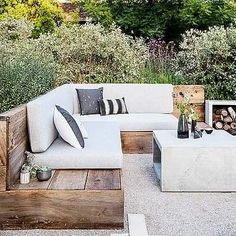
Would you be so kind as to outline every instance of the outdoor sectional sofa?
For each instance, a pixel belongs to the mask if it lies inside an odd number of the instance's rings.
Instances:
[[[120,131],[150,131],[157,130],[176,129],[177,125],[177,118],[172,115],[173,109],[173,86],[169,84],[164,85],[160,84],[154,85],[144,84],[67,84],[61,86],[38,98],[28,103],[27,108],[28,126],[31,149],[35,156],[34,162],[39,165],[45,165],[55,169],[113,169],[122,168],[123,158],[120,136]],[[111,98],[115,99],[124,97],[129,114],[121,114],[101,116],[100,114],[86,115],[80,115],[79,101],[77,96],[76,89],[81,88],[98,88],[103,87],[103,96],[108,99]],[[53,114],[55,105],[61,106],[73,115],[74,119],[80,120],[84,125],[88,133],[88,139],[85,139],[85,147],[82,149],[77,149],[69,145],[58,136],[53,120]]]
[[[195,85],[180,85],[174,86],[170,85],[138,84],[68,84],[57,88],[29,102],[4,113],[0,114],[0,229],[33,229],[37,228],[54,229],[66,229],[122,228],[124,224],[124,187],[122,176],[123,154],[152,153],[153,130],[170,129],[176,129],[178,113],[176,102],[180,100],[178,94],[191,94],[191,101],[201,115],[199,120],[204,121],[204,87]],[[97,115],[80,115],[78,99],[75,88],[99,88],[104,87],[104,98],[125,98],[129,114],[101,116]],[[59,137],[54,125],[53,118],[55,105],[59,105],[72,114],[75,119],[79,119],[87,129],[88,137],[85,141],[85,148],[79,150],[70,146]],[[47,165],[53,169],[51,180],[40,182],[33,178],[29,184],[23,185],[19,183],[19,175],[21,167],[25,161],[25,150],[34,153],[36,164]]]

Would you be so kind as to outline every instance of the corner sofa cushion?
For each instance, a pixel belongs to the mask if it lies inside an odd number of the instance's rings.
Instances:
[[[61,107],[56,105],[54,112],[54,123],[58,132],[64,141],[65,141],[72,146],[78,149],[84,148],[84,139],[81,131],[79,127],[79,126],[75,120],[66,110]]]
[[[73,99],[71,91],[71,85],[63,85],[31,101],[27,105],[27,111],[28,127],[31,150],[34,152],[43,152],[47,150],[47,149],[52,143],[56,138],[58,134],[54,124],[53,118],[54,110],[56,104],[64,108],[71,113],[73,112]]]
[[[123,160],[123,156],[122,152],[120,136],[119,127],[116,123],[110,122],[85,122],[84,124],[90,138],[85,139],[85,149],[76,149],[71,146],[65,142],[60,138],[56,139],[46,152],[33,154],[35,155],[34,161],[36,165],[45,165],[51,168],[56,169],[109,169],[122,168]]]
[[[100,113],[103,117],[104,115],[119,114],[123,114],[128,113],[128,112],[124,97],[120,99],[106,99],[100,100],[98,101],[100,109]]]
[[[79,102],[81,116],[82,115],[98,114],[100,113],[98,101],[102,99],[103,99],[103,88],[100,88],[96,89],[77,89],[78,98]]]
[[[120,131],[143,131],[164,130],[172,130],[177,129],[177,127],[178,119],[171,114],[146,113],[130,113],[128,114],[121,114],[106,116],[95,115],[85,116],[80,116],[79,114],[75,114],[72,116],[76,119],[80,119],[82,123],[83,122],[110,122],[115,122],[119,125]]]

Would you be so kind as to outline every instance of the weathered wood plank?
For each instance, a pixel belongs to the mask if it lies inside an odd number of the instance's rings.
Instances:
[[[86,184],[85,189],[90,190],[110,190],[121,189],[120,172],[120,170],[89,170]]]
[[[22,189],[29,190],[40,190],[38,189],[42,190],[47,189],[52,179],[55,172],[53,169],[52,173],[52,177],[47,181],[38,181],[36,177],[31,178],[30,183],[28,184],[20,184],[20,180],[16,180],[18,181],[13,185],[11,186],[11,190],[24,190]]]
[[[67,190],[65,189],[76,190],[81,190],[85,189],[85,184],[87,176],[88,170],[56,170],[56,171],[50,184],[48,188],[49,189],[62,189]]]
[[[27,120],[26,108],[25,106],[22,106],[22,109],[17,113],[13,116],[10,116],[9,123],[9,150],[12,150],[17,147],[21,144],[23,140],[28,140]]]
[[[204,116],[205,114],[205,108],[204,104],[194,104],[195,109],[196,111],[199,116],[199,121],[200,121],[204,122],[205,118]],[[178,108],[177,110],[177,106],[175,104],[174,107],[173,115],[178,118],[180,114]]]
[[[39,191],[33,190],[19,190],[17,191],[8,191],[0,193],[1,204],[0,205],[0,230],[9,229],[34,229],[38,228],[57,229],[66,229],[71,228],[75,229],[104,228],[118,228],[123,227],[124,209],[124,198],[122,190],[106,190],[102,191],[70,190],[72,191],[64,190],[43,190]]]
[[[190,97],[190,103],[194,105],[196,110],[199,115],[199,121],[204,121],[205,117],[205,104],[204,86],[200,85],[178,85],[174,86],[174,98],[173,100],[174,104],[174,108],[173,115],[176,115],[174,116],[179,117],[179,111],[176,104],[182,100],[182,97],[180,96],[180,92],[181,93]]]
[[[7,162],[7,121],[5,120],[0,120],[0,166],[5,166]]]
[[[205,102],[204,93],[204,86],[200,85],[175,85],[174,88],[174,95],[175,101],[181,101],[181,96],[179,96],[180,91],[182,94],[187,95],[190,97],[190,103],[197,104],[202,104]]]
[[[26,109],[26,104],[23,104],[18,106],[14,108],[13,108],[8,111],[1,113],[1,117],[3,118],[4,117],[10,117],[15,116],[21,112],[22,112],[22,110]]]
[[[22,140],[22,143],[21,143],[13,149],[9,151],[8,169],[7,178],[7,186],[9,190],[11,187],[19,178],[20,169],[23,164],[25,159],[25,155],[24,153],[27,147],[28,143],[28,141],[26,140]]]
[[[152,153],[152,132],[121,132],[121,136],[122,148],[124,154],[137,154]]]
[[[11,185],[13,185],[19,178],[19,172],[20,168],[24,161],[25,157],[25,150],[29,149],[28,133],[27,126],[27,118],[26,105],[22,105],[7,112],[1,114],[1,121],[5,120],[7,126],[4,131],[6,138],[6,152],[5,157],[6,155],[7,175],[7,188],[9,189]]]
[[[6,166],[0,166],[0,191],[6,191]],[[1,198],[0,200],[0,205],[1,203]]]

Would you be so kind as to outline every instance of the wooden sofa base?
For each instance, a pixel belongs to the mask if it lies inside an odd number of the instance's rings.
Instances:
[[[152,136],[153,136],[152,132],[145,132],[141,131],[143,132],[121,132],[121,136],[122,148],[124,154],[150,154],[153,152],[152,147]],[[197,126],[199,127],[197,128],[203,128],[210,127],[207,125],[203,122],[198,122]]]
[[[0,211],[0,230],[17,229],[87,229],[95,229],[118,228],[123,227],[123,219],[124,215],[123,210],[123,192],[115,190],[98,191],[87,190],[89,191],[74,190],[70,191],[52,190],[22,190],[18,191],[8,191],[0,193],[1,204]]]
[[[44,229],[95,229],[122,228],[124,225],[124,194],[122,184],[122,178],[120,170],[55,170],[50,180],[45,182],[39,182],[34,178],[29,185],[23,185],[18,183],[12,187],[15,190],[0,192],[0,230],[13,229],[35,229],[39,228]]]
[[[145,132],[141,131],[143,132],[121,132],[122,151],[123,151],[124,154],[148,154],[152,153],[152,132]]]

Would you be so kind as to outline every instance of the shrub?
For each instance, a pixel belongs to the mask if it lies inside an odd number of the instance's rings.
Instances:
[[[33,25],[34,24],[29,21],[22,19],[23,20],[18,20],[11,18],[9,18],[5,21],[0,22],[0,40],[14,40],[18,39],[20,40],[30,38],[32,35]]]
[[[224,27],[213,27],[206,31],[191,30],[186,33],[182,42],[180,45],[180,50],[175,61],[175,68],[177,73],[185,77],[188,84],[203,84],[206,88],[206,94],[209,99],[236,99],[236,31],[236,27],[231,26],[231,27],[225,29]]]
[[[50,89],[54,86],[55,76],[56,76],[55,72],[56,66],[53,60],[53,57],[50,52],[40,49],[36,45],[33,40],[24,40],[20,41],[0,42],[0,113],[14,107],[20,104],[27,102],[34,97],[44,93]]]
[[[0,21],[3,21],[9,18],[20,19],[25,19],[30,20],[34,23],[33,36],[38,37],[42,33],[50,32],[54,31],[55,27],[63,21],[64,17],[63,11],[56,0],[18,0],[20,1],[4,0],[5,1],[0,0]]]
[[[78,83],[141,82],[141,71],[144,67],[147,59],[147,49],[142,39],[133,41],[132,37],[125,35],[120,29],[113,26],[107,29],[98,24],[96,25],[91,24],[80,26],[76,25],[62,26],[54,33],[42,34],[37,39],[29,38],[31,26],[28,21],[21,21],[9,20],[0,24],[0,106],[0,113],[17,105],[28,101],[32,98],[44,93],[56,85],[73,82]]]
[[[146,55],[146,47],[141,39],[136,41],[130,37],[122,33],[120,29],[113,26],[108,29],[106,29],[100,25],[87,24],[82,26],[73,25],[70,27],[61,26],[55,34],[46,36],[41,36],[40,40],[52,51],[60,67],[58,78],[58,85],[67,82],[83,83],[112,82],[116,83],[121,82],[136,82],[140,77],[140,70],[145,65]]]

